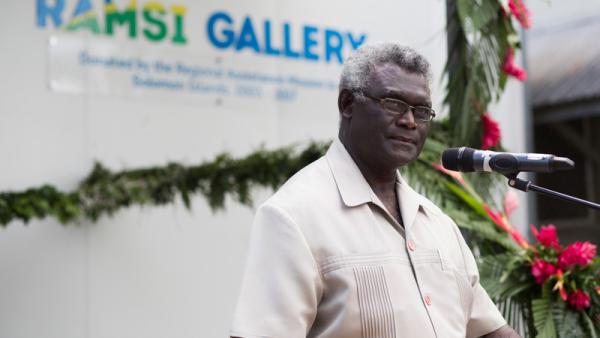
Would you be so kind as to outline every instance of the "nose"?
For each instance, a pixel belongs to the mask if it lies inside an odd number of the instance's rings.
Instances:
[[[403,126],[408,128],[409,129],[416,129],[417,125],[415,121],[412,108],[408,108],[410,109],[405,113],[396,119],[395,123],[399,126]]]

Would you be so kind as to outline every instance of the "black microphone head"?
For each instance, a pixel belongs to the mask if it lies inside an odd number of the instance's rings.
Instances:
[[[471,148],[465,147],[461,147],[459,148],[450,148],[445,150],[442,154],[442,163],[443,167],[449,170],[465,172],[471,172],[475,171],[474,164],[473,156],[476,150]]]
[[[442,164],[444,168],[449,170],[458,171],[459,169],[458,161],[460,150],[460,148],[450,148],[445,150],[444,150],[442,154]]]

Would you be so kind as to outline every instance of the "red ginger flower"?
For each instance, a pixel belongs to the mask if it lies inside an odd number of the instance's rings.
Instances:
[[[542,226],[538,232],[533,225],[530,225],[532,232],[540,244],[546,247],[551,247],[559,251],[560,247],[558,240],[556,229],[554,225],[551,224],[546,226]]]
[[[568,302],[571,306],[577,310],[582,310],[590,307],[590,296],[585,292],[579,289],[574,292],[569,293],[568,298]]]
[[[558,269],[556,273],[556,274],[557,281],[553,289],[555,292],[558,288],[561,299],[566,302],[567,300],[567,296],[566,292],[564,288],[564,283],[565,281],[564,276],[562,270]]]
[[[542,284],[550,277],[555,274],[557,270],[554,265],[544,260],[539,259],[535,259],[531,266],[531,273],[535,279],[537,284]]]
[[[481,119],[483,124],[483,135],[481,143],[482,143],[481,148],[485,150],[497,145],[500,141],[501,135],[500,129],[497,121],[493,120],[489,115],[489,113],[485,113],[481,115]]]
[[[437,163],[431,163],[432,166],[439,171],[447,175],[448,175],[457,181],[462,185],[465,187],[466,183],[460,172],[456,171],[449,170],[445,168],[441,165]]]
[[[488,204],[483,204],[484,209],[490,219],[503,230],[510,234],[515,242],[520,246],[525,249],[530,248],[528,243],[517,229],[512,228],[506,217],[499,211],[494,211]]]
[[[511,227],[510,225],[502,215],[500,212],[497,212],[492,209],[489,205],[485,204],[484,203],[483,207],[487,214],[490,219],[503,230],[509,233],[511,232]]]
[[[531,19],[530,12],[524,4],[522,0],[509,0],[508,4],[510,11],[517,19],[521,24],[526,29],[531,27]]]
[[[504,63],[501,69],[506,73],[514,77],[521,81],[525,81],[527,78],[527,72],[522,68],[518,66],[514,63],[514,50],[511,48],[507,48]]]
[[[522,235],[518,230],[513,228],[514,229],[511,229],[510,233],[513,239],[517,244],[523,248],[527,249],[529,246],[528,242],[525,239]]]
[[[559,254],[558,259],[558,265],[561,269],[565,269],[575,265],[579,265],[583,267],[590,263],[593,259],[596,254],[596,246],[587,241],[585,242],[574,242],[569,245]]]

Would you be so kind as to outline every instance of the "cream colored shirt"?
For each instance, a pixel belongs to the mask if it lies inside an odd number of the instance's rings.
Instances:
[[[478,337],[504,326],[506,322],[480,284],[475,260],[454,222],[431,202],[411,189],[398,173],[397,190],[404,228],[393,219],[373,191],[340,141],[336,140],[324,156],[296,174],[259,208],[253,225],[245,274],[230,334],[241,337],[341,337],[348,338],[435,337]]]

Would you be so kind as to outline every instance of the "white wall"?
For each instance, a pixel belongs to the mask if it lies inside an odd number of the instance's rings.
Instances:
[[[54,57],[47,41],[52,36],[74,36],[89,45],[108,43],[123,54],[128,47],[139,56],[193,59],[221,56],[225,63],[274,67],[277,72],[294,72],[337,79],[340,65],[294,60],[271,60],[259,55],[216,50],[207,43],[203,26],[208,14],[217,9],[228,10],[238,21],[246,14],[257,20],[289,21],[296,26],[306,23],[368,33],[368,41],[399,40],[420,50],[432,63],[436,78],[434,82],[434,102],[441,105],[443,94],[440,78],[446,54],[445,21],[445,1],[381,1],[376,3],[337,1],[255,1],[250,4],[233,1],[179,1],[188,7],[186,18],[187,46],[177,48],[167,43],[156,44],[119,37],[110,38],[66,33],[36,26],[34,1],[4,1],[0,19],[0,155],[0,191],[19,190],[49,182],[63,190],[73,189],[90,170],[96,158],[113,170],[163,164],[171,160],[192,164],[211,158],[224,150],[240,156],[263,144],[272,147],[310,139],[332,139],[337,133],[336,91],[300,91],[294,104],[261,100],[240,104],[228,99],[219,107],[209,98],[145,91],[137,92],[95,92],[89,84],[72,93],[51,90],[49,83],[58,71],[52,64]],[[95,225],[83,220],[76,225],[63,226],[53,219],[35,220],[25,226],[16,220],[0,231],[0,337],[14,338],[203,337],[225,337],[238,291],[253,210],[229,201],[225,212],[211,213],[202,197],[196,197],[190,213],[179,203],[163,207],[130,208],[102,218]],[[508,114],[518,114],[520,100],[517,92]],[[256,193],[257,204],[270,194],[263,190]],[[67,0],[69,14],[76,2]],[[514,133],[505,129],[505,141]]]

